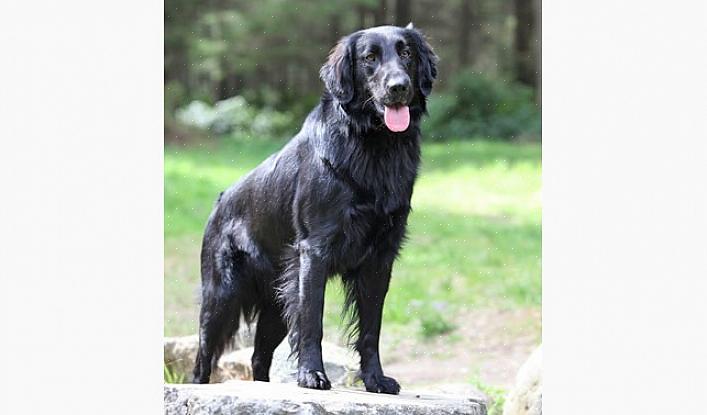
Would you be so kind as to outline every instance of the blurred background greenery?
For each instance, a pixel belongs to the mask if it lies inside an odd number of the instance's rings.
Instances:
[[[206,129],[215,134],[233,133],[260,138],[267,136],[286,137],[297,131],[305,115],[317,103],[322,87],[317,73],[328,52],[339,38],[360,28],[384,24],[406,25],[409,21],[422,30],[441,59],[435,93],[431,98],[426,139],[438,141],[477,138],[538,140],[540,136],[540,87],[539,0],[367,0],[345,1],[320,0],[298,1],[268,0],[257,1],[235,0],[167,0],[165,4],[165,119],[169,137],[188,136],[183,125]]]
[[[536,0],[402,0],[312,1],[166,0],[165,9],[165,335],[185,335],[197,332],[200,241],[205,223],[217,194],[282,146],[297,130],[320,96],[323,87],[317,73],[330,48],[342,36],[361,28],[384,24],[406,25],[410,21],[424,33],[440,58],[438,80],[428,105],[429,115],[423,123],[423,167],[413,198],[409,227],[410,238],[394,268],[392,286],[384,310],[386,345],[400,352],[407,345],[416,351],[438,350],[441,341],[453,356],[427,356],[433,367],[451,361],[449,378],[460,380],[453,368],[468,367],[464,380],[504,387],[511,383],[516,369],[540,338],[541,271],[540,134],[540,3]],[[342,294],[337,282],[328,286],[325,318],[327,338],[340,342]],[[392,367],[406,384],[439,381],[417,374],[406,380],[405,367]],[[508,373],[497,374],[493,369],[508,366]],[[424,357],[417,356],[414,364],[424,366]]]

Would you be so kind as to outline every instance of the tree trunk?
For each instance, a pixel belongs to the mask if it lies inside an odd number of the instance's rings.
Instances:
[[[366,18],[367,10],[366,6],[362,5],[359,5],[357,9],[358,9],[359,23],[359,29],[365,29],[366,27]]]
[[[535,27],[535,16],[533,4],[533,0],[514,0],[516,21],[514,49],[516,79],[525,84],[533,87],[537,87],[536,58],[533,48]]]
[[[459,65],[461,68],[473,65],[477,51],[475,46],[476,42],[471,35],[476,31],[476,27],[478,18],[477,13],[477,0],[462,0],[459,15],[459,38],[458,53]]]
[[[538,106],[541,106],[542,100],[542,42],[542,25],[541,0],[535,0],[533,1],[537,25],[536,26],[536,46],[535,50],[536,72],[536,102]]]
[[[411,0],[396,0],[395,17],[395,24],[398,26],[405,26],[412,21],[411,16]]]
[[[379,0],[378,5],[374,12],[374,26],[386,25],[386,13],[387,9],[386,4],[386,0]]]

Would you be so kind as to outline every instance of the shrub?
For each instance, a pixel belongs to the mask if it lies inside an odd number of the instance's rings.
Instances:
[[[212,106],[202,101],[193,101],[185,107],[176,110],[176,117],[181,123],[210,131],[218,135],[233,134],[249,136],[280,137],[291,132],[293,121],[292,115],[288,112],[282,112],[266,108],[260,110],[248,104],[242,96],[236,96],[217,102]]]
[[[188,101],[186,89],[180,82],[176,81],[170,81],[165,84],[164,93],[164,108],[166,114],[172,114],[179,107],[183,105]]]
[[[456,326],[448,320],[449,316],[446,304],[442,303],[437,303],[433,304],[421,304],[414,307],[419,319],[420,327],[420,333],[422,337],[428,339],[437,336],[447,334],[455,330]]]
[[[277,111],[269,109],[265,109],[258,112],[254,118],[251,125],[251,133],[256,136],[261,136],[282,137],[290,134],[293,127],[293,115],[289,112]]]
[[[478,137],[508,139],[518,138],[522,136],[540,138],[540,112],[534,101],[532,89],[523,85],[494,79],[470,72],[463,72],[452,80],[450,89],[446,92],[431,96],[428,105],[429,118],[425,122],[426,135],[431,139],[438,141],[467,137]]]
[[[488,415],[502,415],[505,403],[507,392],[504,388],[490,385],[484,383],[477,378],[471,382],[475,387],[489,398],[488,407]]]

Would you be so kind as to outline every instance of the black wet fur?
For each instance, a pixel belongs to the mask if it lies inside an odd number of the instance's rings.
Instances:
[[[216,362],[236,333],[241,317],[249,324],[257,319],[254,350],[252,361],[255,380],[268,381],[273,351],[287,334],[298,361],[298,385],[309,388],[330,389],[321,356],[323,302],[326,280],[340,274],[344,283],[353,344],[361,357],[360,376],[368,391],[398,394],[400,387],[396,380],[383,376],[378,347],[384,299],[388,289],[392,267],[403,243],[412,193],[420,161],[420,119],[426,112],[426,100],[436,76],[437,58],[418,29],[386,26],[356,32],[342,39],[332,51],[320,74],[326,87],[318,106],[309,114],[300,132],[280,150],[219,196],[206,226],[201,255],[202,291],[198,355],[192,381],[207,384]],[[382,121],[384,107],[408,104],[411,124],[404,132],[390,132]]]

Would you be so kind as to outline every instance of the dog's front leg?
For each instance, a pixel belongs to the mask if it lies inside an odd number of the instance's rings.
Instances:
[[[364,384],[367,391],[379,393],[398,394],[400,390],[400,384],[393,378],[384,376],[380,360],[379,345],[383,307],[391,276],[392,264],[370,264],[349,275],[350,281],[354,284],[348,288],[354,290],[358,317],[359,337],[355,344],[361,358],[360,377]]]
[[[325,288],[327,276],[327,268],[320,255],[309,244],[306,240],[300,242],[300,259],[297,328],[298,334],[298,386],[316,389],[330,389],[331,385],[324,371],[321,345],[323,334],[322,324]]]

